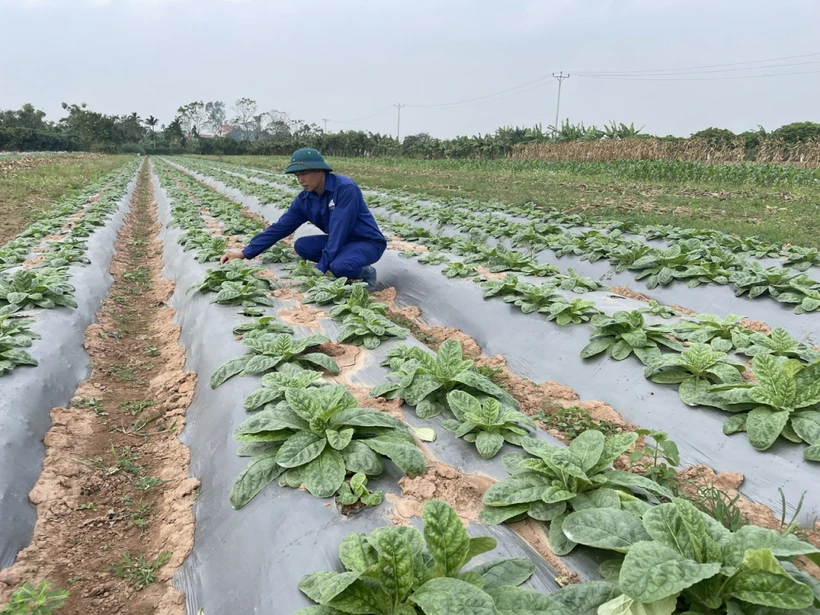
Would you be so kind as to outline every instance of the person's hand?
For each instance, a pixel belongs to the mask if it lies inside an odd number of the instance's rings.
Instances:
[[[244,259],[246,258],[242,251],[231,251],[225,253],[220,260],[220,264],[225,264],[232,260],[237,258]]]

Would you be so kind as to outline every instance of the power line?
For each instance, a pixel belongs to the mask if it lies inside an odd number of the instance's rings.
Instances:
[[[704,70],[682,70],[658,71],[650,73],[642,73],[626,71],[622,72],[576,72],[577,75],[592,76],[605,76],[648,77],[669,76],[684,75],[694,75],[715,73],[745,71],[755,71],[798,66],[815,65],[820,64],[820,60],[802,62],[761,66],[750,66]]]
[[[557,132],[559,129],[559,114],[560,106],[561,88],[563,80],[570,78],[571,74],[564,75],[562,71],[557,75],[554,72],[552,75],[558,82],[558,90],[556,110],[556,117],[554,127]]]
[[[406,106],[417,108],[434,108],[460,105],[493,97],[498,95],[512,92],[520,89],[549,79],[553,75],[547,74],[533,80],[502,90],[489,94],[469,99],[445,103],[429,104],[425,105],[419,104],[412,104]]]
[[[353,123],[361,121],[375,117],[383,114],[392,110],[392,107],[386,107],[369,115],[354,119],[346,120],[339,120],[327,119],[326,121],[343,124],[349,123]]]
[[[576,76],[584,78],[603,79],[633,81],[695,81],[718,80],[734,80],[764,78],[796,75],[815,74],[820,73],[820,69],[813,71],[805,71],[772,73],[755,75],[733,76],[709,77],[697,77],[653,76],[617,76],[576,73]]]
[[[759,64],[778,61],[810,57],[820,56],[820,52],[789,56],[785,56],[763,60],[745,61],[741,62],[727,63],[668,69],[646,69],[627,71],[583,71],[579,70],[571,71],[578,74],[594,72],[599,73],[632,73],[636,74],[641,73],[651,73],[677,71],[684,71],[708,68],[718,68],[730,66],[737,66],[749,64]],[[763,69],[768,67],[759,67]]]

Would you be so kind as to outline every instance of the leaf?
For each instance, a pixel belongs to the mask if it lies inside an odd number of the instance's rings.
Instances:
[[[638,438],[638,434],[633,431],[608,437],[605,440],[603,451],[599,460],[588,473],[590,476],[598,473],[605,469],[634,444]]]
[[[604,435],[600,431],[594,430],[587,430],[574,439],[570,445],[569,450],[579,466],[586,472],[595,467],[604,451],[605,439]]]
[[[504,615],[575,615],[574,611],[569,610],[550,596],[532,590],[509,586],[503,586],[488,591],[494,601],[498,611]]]
[[[355,473],[363,473],[369,476],[377,476],[383,472],[383,463],[380,456],[360,440],[354,440],[342,451],[341,451],[345,464],[347,470]]]
[[[461,580],[449,578],[435,578],[428,581],[414,592],[413,599],[421,608],[426,615],[498,615],[492,598],[482,590]]]
[[[766,407],[761,406],[754,409],[748,413],[746,421],[746,430],[748,434],[749,440],[753,447],[758,450],[766,450],[772,446],[788,422],[789,416],[789,412],[784,410],[778,411],[773,411]]]
[[[335,426],[371,427],[404,428],[404,424],[395,418],[377,410],[362,408],[348,408],[337,413],[330,422]]]
[[[496,507],[492,506],[485,506],[479,514],[479,520],[486,525],[495,525],[503,523],[521,515],[526,514],[530,506],[528,503],[509,506]]]
[[[588,581],[581,584],[572,584],[552,592],[550,598],[562,604],[574,615],[596,615],[599,607],[622,593],[617,586],[611,583],[603,581]]]
[[[654,602],[676,595],[683,590],[703,580],[718,574],[722,565],[718,563],[700,564],[686,558],[670,548],[656,543],[647,541],[634,544],[625,557],[619,579],[619,585],[626,595],[642,602]]]
[[[379,573],[378,580],[394,606],[394,608],[402,603],[412,587],[414,576],[414,559],[412,550],[407,538],[399,532],[384,531],[372,535],[371,540],[377,552]]]
[[[478,434],[475,442],[476,448],[480,456],[485,459],[490,459],[496,455],[504,444],[504,438],[501,434],[484,431],[480,431]]]
[[[676,612],[677,600],[677,596],[671,596],[656,602],[648,603],[639,602],[631,598],[624,594],[602,605],[598,610],[598,615],[671,615]]]
[[[471,571],[483,576],[484,584],[483,590],[487,591],[501,587],[505,585],[517,586],[523,583],[533,575],[536,569],[534,564],[528,559],[520,558],[500,558],[474,567]]]
[[[747,551],[757,549],[769,549],[775,557],[792,558],[801,555],[807,555],[820,552],[812,545],[800,540],[792,534],[782,534],[777,531],[752,525],[748,525],[741,528],[731,536],[730,540],[723,549],[723,563],[733,575],[734,569],[740,566]]]
[[[324,605],[332,600],[360,578],[361,572],[355,571],[342,573],[330,572],[323,572],[307,574],[301,580],[299,584],[299,589],[313,601]]]
[[[389,458],[400,468],[407,474],[416,475],[423,473],[426,466],[424,457],[419,449],[414,445],[407,442],[380,438],[376,438],[364,440],[364,444],[376,452]]]
[[[608,349],[615,341],[613,337],[601,337],[593,340],[582,349],[580,353],[580,357],[586,359],[601,353]]]
[[[210,379],[210,384],[212,388],[216,388],[232,377],[240,373],[254,355],[248,354],[230,360],[225,363],[216,370],[212,375]]]
[[[609,508],[602,508],[577,511],[570,514],[563,523],[563,532],[574,542],[598,548],[607,549],[626,553],[636,543],[650,539],[650,534],[645,530],[640,518],[624,510]]]
[[[814,602],[814,595],[811,588],[795,579],[785,571],[769,549],[746,550],[740,569],[732,579],[729,587],[732,595],[743,601],[765,606],[792,609],[809,608]]]
[[[335,360],[327,355],[320,353],[308,353],[299,355],[296,359],[300,361],[305,361],[323,369],[331,375],[335,375],[339,374],[341,370]]]
[[[612,470],[602,475],[606,480],[610,484],[642,490],[659,497],[671,498],[672,494],[668,489],[645,477],[628,472],[616,470]]]
[[[240,473],[235,482],[230,495],[230,503],[234,509],[240,509],[253,499],[261,490],[280,475],[285,470],[276,463],[276,454],[269,454],[252,459]]]
[[[550,483],[543,475],[533,472],[525,472],[508,477],[499,482],[492,485],[485,493],[482,501],[489,506],[497,506],[517,504],[536,501],[540,500],[545,488]]]
[[[354,432],[354,428],[346,428],[338,431],[331,429],[324,430],[328,443],[333,448],[340,451],[346,448],[350,443]]]
[[[475,557],[479,555],[497,548],[497,541],[491,537],[474,537],[469,539],[469,544],[467,554],[464,561],[465,564]]]
[[[739,413],[732,416],[725,421],[723,427],[723,433],[728,436],[741,431],[745,431],[747,418],[747,413]]]
[[[569,514],[563,513],[554,518],[550,523],[548,539],[549,537],[550,547],[555,555],[562,556],[566,555],[572,551],[577,544],[566,535],[563,530],[563,524]]]
[[[281,446],[277,455],[277,463],[284,468],[293,468],[301,466],[316,458],[324,451],[327,444],[327,440],[310,432],[304,431],[293,435]]]
[[[423,507],[424,536],[429,552],[444,576],[452,577],[456,575],[466,560],[470,544],[469,538],[463,524],[453,508],[439,500],[432,500]]]
[[[324,498],[332,497],[337,491],[344,480],[346,472],[345,465],[342,455],[337,451],[330,448],[325,448],[320,455],[302,467],[302,478],[306,489],[315,497]]]

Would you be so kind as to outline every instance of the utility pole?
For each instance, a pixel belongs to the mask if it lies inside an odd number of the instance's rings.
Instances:
[[[562,71],[558,74],[553,73],[553,77],[557,79],[559,84],[558,89],[558,93],[556,111],[556,117],[554,126],[556,133],[559,131],[559,113],[560,107],[561,87],[563,80],[570,78],[570,74],[564,75]]]
[[[397,142],[400,142],[400,116],[401,108],[407,105],[398,104],[394,104],[394,107],[396,107],[398,111],[397,122]]]
[[[328,118],[322,118],[322,120],[324,123],[324,132],[327,133],[327,126]]]

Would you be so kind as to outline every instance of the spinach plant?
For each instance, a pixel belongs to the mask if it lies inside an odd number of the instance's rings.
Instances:
[[[484,614],[491,615],[497,612],[493,597],[488,592],[516,587],[528,579],[536,568],[527,558],[505,558],[488,561],[462,573],[462,568],[474,558],[495,548],[496,540],[489,537],[470,538],[456,512],[444,502],[432,499],[423,508],[423,533],[413,528],[397,526],[378,528],[369,535],[356,533],[348,535],[341,543],[338,553],[346,572],[314,572],[302,578],[298,588],[312,600],[327,608],[323,611],[311,606],[293,615],[345,614],[369,615],[414,615],[420,613],[428,615]]]
[[[764,354],[769,354],[791,358],[798,358],[807,363],[812,363],[820,359],[820,352],[796,340],[783,328],[774,328],[769,335],[754,331],[748,335],[732,337],[738,353],[752,357]]]
[[[701,386],[693,396],[693,402],[702,405],[717,407],[734,414],[724,425],[724,433],[728,435],[740,431],[747,431],[751,445],[758,450],[768,450],[780,436],[794,442],[805,442],[810,445],[804,452],[804,458],[820,462],[820,361],[806,365],[797,360],[765,353],[754,357],[752,361],[752,369],[757,381],[752,383]]]
[[[680,384],[679,394],[683,402],[695,406],[703,382],[714,384],[741,384],[743,380],[741,375],[745,370],[744,366],[730,361],[726,353],[715,350],[707,344],[694,343],[679,353],[660,354],[647,364],[643,374],[654,382],[662,384]]]
[[[274,333],[289,334],[293,334],[293,328],[286,324],[280,322],[273,316],[261,316],[250,321],[242,323],[233,328],[233,333],[248,338],[260,335]]]
[[[590,336],[591,342],[581,350],[580,357],[589,358],[604,352],[616,360],[622,360],[634,353],[646,366],[657,358],[660,354],[659,346],[663,346],[681,352],[684,348],[680,343],[670,338],[668,333],[663,329],[646,324],[640,311],[618,311],[610,317],[605,315],[595,316],[592,321],[594,326]]]
[[[482,400],[464,391],[454,390],[447,394],[448,407],[456,418],[443,421],[442,426],[453,432],[455,436],[474,443],[481,457],[487,459],[494,457],[499,451],[505,441],[519,446],[522,438],[529,437],[528,429],[535,430],[535,424],[533,420],[519,411],[503,407],[499,401],[492,397],[486,397]]]
[[[246,410],[252,411],[264,406],[278,402],[284,399],[285,391],[289,389],[306,389],[313,386],[318,386],[325,383],[322,373],[302,368],[290,363],[284,363],[278,367],[278,371],[263,375],[261,379],[262,387],[248,395],[245,399],[243,405]]]
[[[597,308],[595,302],[580,298],[576,298],[568,301],[562,298],[552,304],[547,311],[547,319],[556,322],[560,327],[571,323],[578,324],[589,321],[592,317],[601,313]]]
[[[314,303],[320,305],[343,301],[351,291],[350,287],[347,283],[347,278],[341,277],[333,280],[325,279],[311,288],[303,298],[303,303]]]
[[[383,303],[371,301],[366,284],[362,283],[355,283],[350,285],[350,292],[344,301],[340,302],[329,310],[330,317],[338,319],[354,312],[354,308],[365,308],[381,315],[385,315],[387,306]]]
[[[348,506],[353,506],[360,502],[365,506],[377,506],[382,502],[383,498],[382,492],[370,492],[367,488],[367,476],[361,472],[353,475],[348,482],[343,482],[336,497],[337,503]]]
[[[370,309],[361,307],[354,307],[352,312],[344,318],[337,339],[341,343],[350,343],[356,345],[362,345],[368,349],[374,349],[380,345],[383,340],[391,337],[406,338],[407,330],[397,325],[382,315]]]
[[[76,308],[77,304],[72,298],[75,288],[67,282],[67,277],[62,271],[52,268],[44,268],[37,270],[19,270],[10,276],[0,274],[0,315],[13,313],[22,310],[27,310],[37,307],[49,309],[60,306]]]
[[[242,344],[250,349],[250,353],[229,360],[214,372],[210,380],[211,387],[216,388],[235,375],[259,374],[278,368],[281,364],[290,363],[308,369],[316,365],[332,374],[338,374],[340,369],[334,360],[327,355],[317,352],[306,352],[330,340],[324,336],[316,335],[295,339],[287,334],[263,334],[242,340]]]
[[[369,394],[373,397],[384,397],[388,399],[402,398],[409,405],[415,407],[416,414],[421,418],[430,418],[439,414],[446,408],[446,394],[455,389],[494,397],[506,405],[518,409],[518,404],[510,395],[486,377],[479,374],[474,368],[474,361],[463,358],[463,349],[458,341],[450,339],[443,342],[435,356],[420,349],[410,351],[406,360],[391,362],[391,367],[395,372],[391,375],[400,377],[399,382],[388,382],[374,387]]]
[[[231,494],[231,503],[236,509],[244,506],[268,484],[287,471],[287,484],[302,484],[312,495],[322,498],[330,497],[338,492],[348,473],[362,473],[371,477],[383,471],[382,455],[390,458],[399,468],[410,474],[421,474],[425,468],[424,458],[402,421],[375,410],[358,408],[356,400],[344,385],[329,385],[322,387],[285,389],[285,400],[254,414],[237,428],[234,435],[240,442],[261,444],[250,462],[238,477]]]
[[[676,498],[671,502],[649,508],[639,515],[629,509],[601,508],[575,511],[564,520],[563,531],[573,542],[626,554],[622,560],[604,563],[607,577],[616,582],[623,594],[600,608],[599,613],[649,613],[664,615],[680,612],[705,614],[719,613],[757,615],[814,612],[813,606],[820,597],[820,584],[791,562],[801,554],[817,560],[819,550],[791,535],[782,535],[775,531],[747,524],[734,533],[686,500]]]
[[[549,539],[552,550],[558,555],[566,555],[576,545],[561,529],[570,511],[605,507],[619,510],[624,508],[641,512],[649,505],[631,494],[632,489],[645,493],[651,501],[656,502],[659,497],[669,498],[672,494],[667,488],[646,477],[609,468],[616,458],[631,448],[639,436],[633,432],[606,437],[600,431],[590,430],[581,434],[566,448],[532,438],[521,439],[521,446],[535,457],[517,454],[509,454],[502,457],[505,467],[512,475],[491,486],[484,496],[485,507],[480,514],[483,523],[492,524],[518,520],[527,516],[543,521],[550,521]]]

